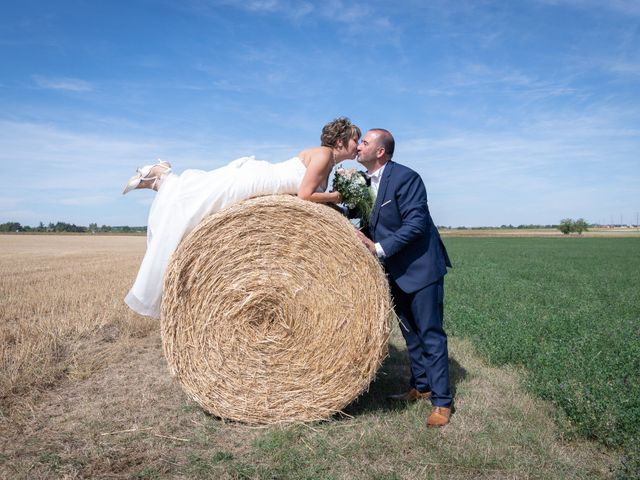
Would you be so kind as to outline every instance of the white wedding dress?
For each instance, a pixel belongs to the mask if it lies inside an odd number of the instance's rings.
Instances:
[[[299,157],[294,157],[284,162],[274,163],[258,160],[253,157],[242,157],[231,162],[225,166],[211,171],[195,170],[186,170],[181,175],[170,174],[163,177],[161,185],[151,206],[147,227],[147,249],[134,284],[125,299],[125,303],[133,310],[143,315],[159,318],[164,274],[171,256],[183,238],[190,232],[207,216],[235,203],[257,196],[275,194],[296,194],[305,172],[306,168]]]

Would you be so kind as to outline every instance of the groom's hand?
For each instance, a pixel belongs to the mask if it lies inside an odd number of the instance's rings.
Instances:
[[[367,237],[359,230],[354,230],[354,231],[356,235],[373,255],[377,258],[377,253],[374,242]]]

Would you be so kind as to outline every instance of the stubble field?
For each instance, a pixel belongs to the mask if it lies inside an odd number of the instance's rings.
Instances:
[[[593,317],[606,315],[611,301],[624,303],[605,319],[623,318],[616,328],[629,324],[633,330],[622,331],[607,344],[637,346],[636,307],[621,296],[608,296],[582,284],[600,270],[579,277],[578,288],[568,280],[577,267],[550,285],[569,306],[576,295],[587,303],[571,315],[550,301],[539,273],[558,270],[558,263],[609,266],[611,251],[603,255],[599,246],[583,251],[584,242],[570,248],[577,253],[563,263],[551,246],[491,244],[491,239],[446,238],[455,265],[447,279],[446,320],[450,335],[450,363],[457,410],[450,425],[440,431],[423,428],[429,404],[396,405],[384,397],[404,388],[408,372],[405,346],[397,329],[393,334],[389,356],[372,387],[340,416],[324,422],[285,427],[251,428],[211,417],[189,400],[167,373],[157,322],[129,313],[122,300],[132,282],[145,247],[144,237],[3,235],[0,241],[0,478],[358,478],[394,479],[415,478],[608,478],[620,471],[620,455],[624,453],[625,439],[608,448],[573,433],[591,434],[575,419],[572,423],[552,402],[538,398],[555,379],[538,380],[530,373],[563,358],[540,339],[555,338],[548,329],[562,330],[562,322],[536,324],[553,316],[575,326],[580,341],[570,343],[569,352],[591,352],[590,333],[603,334]],[[629,282],[638,282],[634,275],[618,284],[615,276],[606,277],[603,292],[618,287],[629,293]],[[638,240],[633,238],[620,255],[637,263]],[[583,388],[567,377],[565,390]],[[538,345],[548,360],[534,360]],[[534,329],[523,344],[517,334]],[[574,286],[562,294],[563,280]],[[604,349],[596,358],[612,358]],[[552,264],[542,268],[547,253]],[[504,239],[537,242],[547,239]],[[625,382],[638,380],[633,371]],[[577,370],[576,364],[568,364],[566,370]],[[595,315],[589,308],[595,297]],[[485,359],[502,364],[493,367]]]

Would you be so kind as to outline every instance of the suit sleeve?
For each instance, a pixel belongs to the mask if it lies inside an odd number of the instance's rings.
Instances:
[[[400,213],[402,224],[392,235],[384,239],[379,242],[383,249],[387,258],[392,256],[398,253],[413,242],[422,237],[427,233],[429,213],[428,213],[426,189],[422,180],[418,174],[414,172],[406,181],[400,182],[395,194],[397,205]]]

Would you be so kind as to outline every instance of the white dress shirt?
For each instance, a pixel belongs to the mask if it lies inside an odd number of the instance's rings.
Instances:
[[[378,191],[381,178],[386,165],[386,164],[380,168],[372,173],[367,172],[367,176],[370,178],[371,182],[371,187],[376,198]]]

